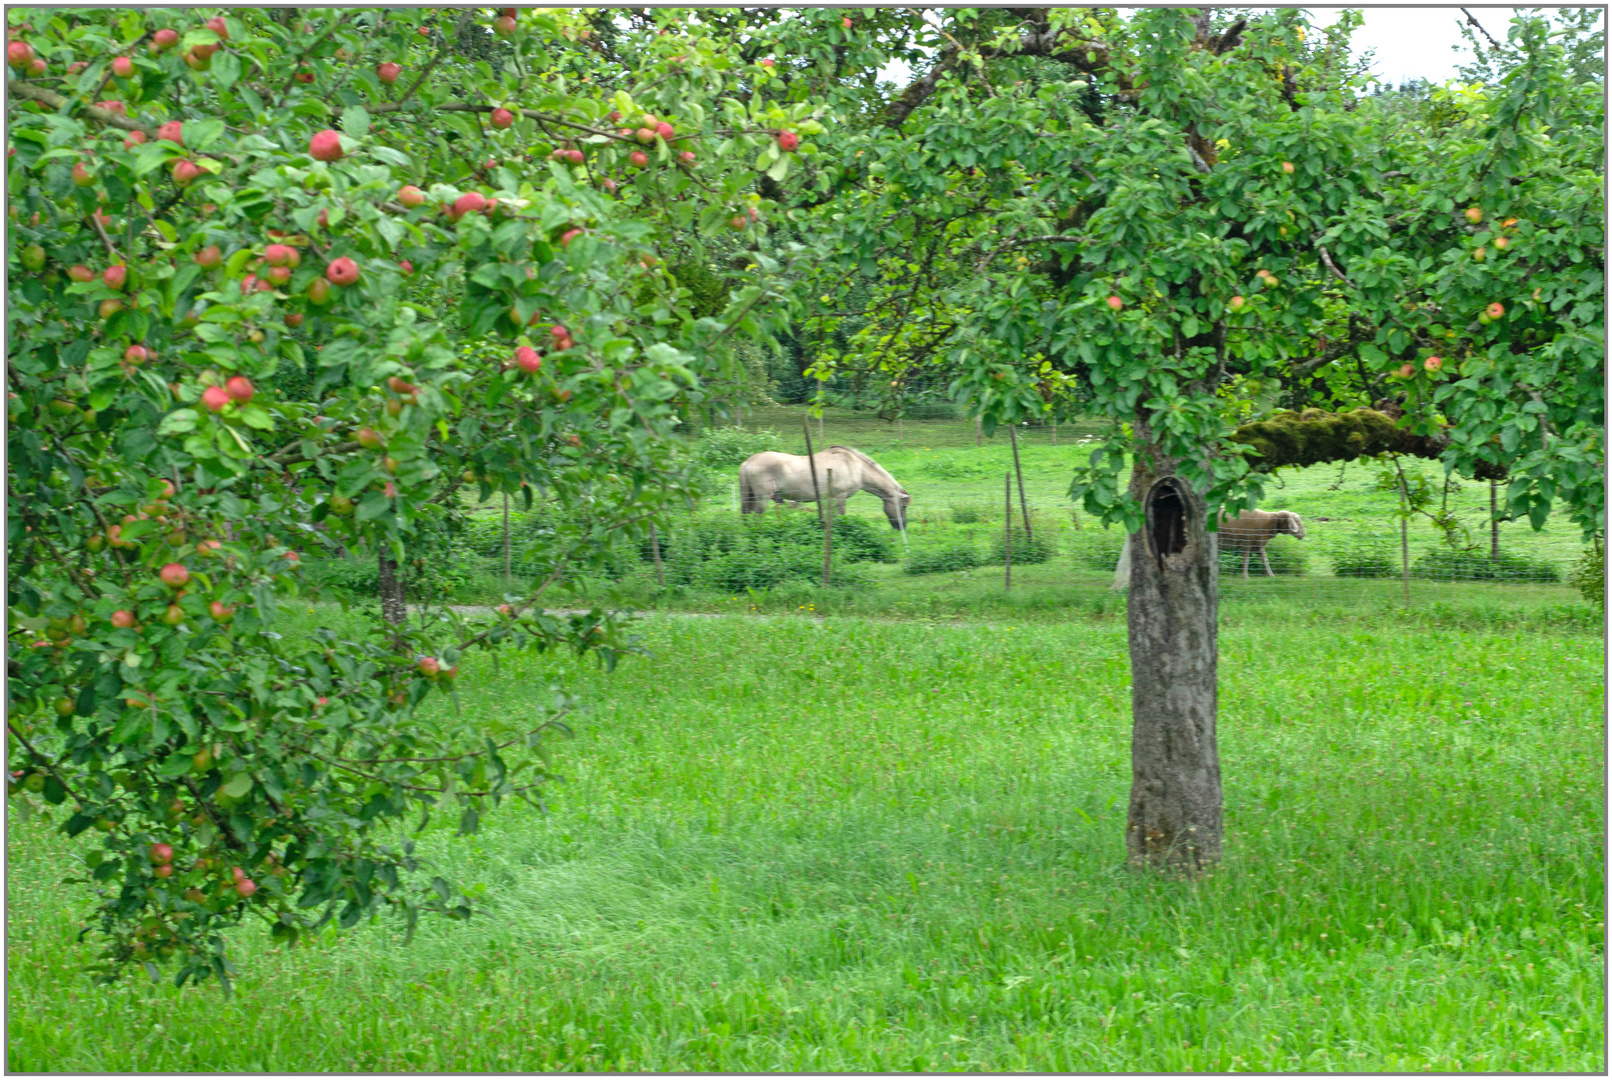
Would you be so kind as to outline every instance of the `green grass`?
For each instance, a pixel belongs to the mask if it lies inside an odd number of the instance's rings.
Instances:
[[[1127,666],[1123,619],[955,623],[835,618],[651,618],[643,628],[654,657],[627,660],[612,676],[565,658],[508,657],[467,663],[463,705],[475,716],[522,710],[552,681],[572,682],[594,706],[556,756],[571,781],[555,790],[549,816],[510,806],[469,842],[427,837],[438,856],[487,906],[471,924],[429,922],[408,950],[392,925],[367,925],[292,952],[271,951],[256,929],[237,934],[238,996],[132,980],[109,991],[88,984],[75,895],[58,881],[72,868],[71,844],[13,812],[8,837],[8,1068],[27,1071],[907,1071],[1599,1071],[1604,1069],[1604,749],[1601,639],[1596,634],[1418,627],[1407,619],[1334,621],[1289,608],[1247,606],[1222,628],[1220,745],[1226,794],[1227,858],[1219,872],[1191,884],[1126,869],[1121,838],[1129,783]]]

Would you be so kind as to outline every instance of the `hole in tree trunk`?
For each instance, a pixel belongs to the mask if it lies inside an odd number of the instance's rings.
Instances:
[[[1150,551],[1161,571],[1165,568],[1165,557],[1182,552],[1186,548],[1188,519],[1190,504],[1187,494],[1180,481],[1172,477],[1166,477],[1156,482],[1149,491],[1145,504],[1146,523],[1145,528]]]

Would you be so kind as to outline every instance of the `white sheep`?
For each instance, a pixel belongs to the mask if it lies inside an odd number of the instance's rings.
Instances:
[[[1274,576],[1265,548],[1276,535],[1287,534],[1302,540],[1305,535],[1302,519],[1293,511],[1274,511],[1245,510],[1234,519],[1223,518],[1219,529],[1220,551],[1240,551],[1244,552],[1243,577],[1248,579],[1248,565],[1251,555],[1257,551],[1261,556],[1267,576]],[[1131,538],[1127,536],[1117,564],[1112,589],[1124,589],[1129,586]]]

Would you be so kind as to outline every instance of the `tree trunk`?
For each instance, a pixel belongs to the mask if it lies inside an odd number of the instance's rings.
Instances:
[[[383,619],[390,625],[400,630],[406,625],[406,607],[403,583],[398,573],[398,568],[389,551],[382,547],[378,556],[378,583]]]
[[[1223,836],[1222,801],[1216,737],[1217,693],[1217,536],[1206,531],[1206,507],[1202,496],[1173,474],[1174,462],[1139,452],[1129,490],[1147,509],[1143,531],[1130,537],[1128,622],[1133,711],[1132,757],[1133,777],[1127,832],[1127,849],[1132,861],[1193,871],[1219,861]]]
[[[1491,547],[1490,554],[1491,560],[1498,561],[1500,557],[1499,530],[1499,521],[1497,505],[1497,482],[1490,479],[1489,484]]]

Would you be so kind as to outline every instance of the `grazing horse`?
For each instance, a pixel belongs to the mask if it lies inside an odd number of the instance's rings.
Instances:
[[[857,491],[866,491],[882,499],[884,511],[892,527],[904,532],[907,506],[912,498],[888,472],[862,452],[836,444],[815,455],[817,487],[839,516],[844,514],[846,500]],[[789,501],[794,504],[818,501],[808,456],[763,451],[751,456],[739,468],[742,513],[764,513],[768,503]],[[830,470],[832,474],[832,490],[829,485]]]

